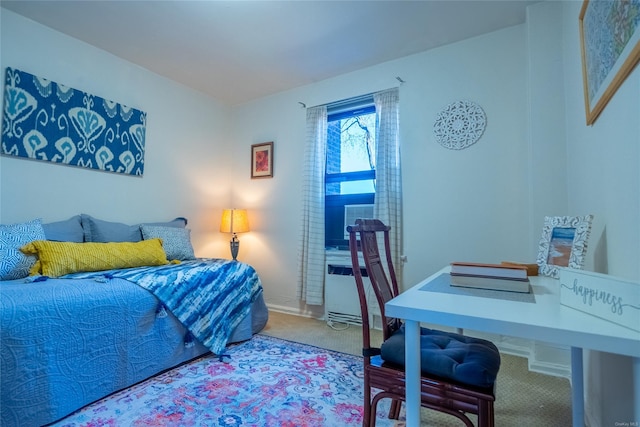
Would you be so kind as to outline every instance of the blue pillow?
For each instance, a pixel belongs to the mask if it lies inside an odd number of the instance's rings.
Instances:
[[[185,228],[188,222],[186,218],[182,217],[179,217],[167,222],[144,223],[144,225],[159,226],[164,227]]]
[[[42,225],[47,240],[63,242],[71,242],[82,243],[84,240],[84,234],[80,215],[76,215],[67,220],[43,224]]]
[[[0,280],[10,280],[19,279],[29,276],[29,271],[36,261],[36,257],[32,255],[25,255],[19,249],[26,244],[36,240],[45,240],[45,235],[40,218],[28,222],[9,225],[0,225]]]
[[[82,225],[84,232],[84,242],[136,242],[143,240],[140,230],[139,225],[127,225],[122,223],[100,220],[86,214],[81,214]]]
[[[143,240],[142,234],[140,228],[140,224],[132,225],[128,225],[123,223],[106,221],[98,219],[86,214],[81,214],[81,220],[84,233],[84,242],[137,242]],[[150,223],[147,225],[152,225],[174,227],[185,227],[188,221],[184,218],[180,217],[171,221],[158,223]]]

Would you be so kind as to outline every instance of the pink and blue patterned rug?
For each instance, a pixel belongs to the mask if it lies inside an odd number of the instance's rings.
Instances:
[[[281,427],[362,426],[363,398],[362,361],[360,357],[262,335],[256,335],[251,340],[229,347],[225,353],[231,357],[222,362],[210,354],[119,392],[84,408],[55,424],[56,427],[150,426]],[[379,405],[377,426],[382,427],[394,426],[394,421],[387,419],[388,399],[383,399]]]

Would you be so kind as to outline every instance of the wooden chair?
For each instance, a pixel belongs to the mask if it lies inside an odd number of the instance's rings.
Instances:
[[[398,286],[390,252],[389,227],[376,219],[358,219],[353,226],[348,227],[353,270],[361,306],[363,334],[364,378],[364,409],[363,426],[375,426],[377,404],[381,398],[392,398],[389,418],[397,419],[400,413],[401,401],[405,400],[404,343],[404,328],[400,319],[385,317],[385,303],[398,294]],[[494,427],[494,386],[500,363],[500,355],[494,344],[488,341],[446,332],[421,328],[421,406],[453,415],[463,421],[466,426],[474,427],[467,414],[477,414],[477,427]],[[380,308],[383,334],[383,342],[380,348],[371,347],[369,317],[366,293],[357,252],[362,253],[366,271]],[[381,258],[377,235],[384,236],[385,267]],[[380,390],[372,397],[372,388]]]

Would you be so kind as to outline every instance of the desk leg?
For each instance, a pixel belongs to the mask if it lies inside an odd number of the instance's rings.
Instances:
[[[633,357],[633,377],[634,381],[633,385],[634,389],[634,418],[635,426],[640,426],[640,357]]]
[[[405,322],[405,363],[406,385],[406,427],[420,427],[420,409],[421,405],[420,390],[420,341],[419,330],[420,332],[419,322],[407,320]]]
[[[584,391],[583,368],[583,353],[582,348],[576,347],[571,347],[571,376],[572,398],[572,413],[573,427],[584,427]]]

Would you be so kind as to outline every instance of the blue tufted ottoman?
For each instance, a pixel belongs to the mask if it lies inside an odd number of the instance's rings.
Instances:
[[[500,365],[500,355],[496,346],[491,341],[421,327],[420,337],[421,369],[423,373],[453,380],[460,383],[486,388],[494,385]],[[405,362],[405,328],[403,324],[400,329],[381,345],[381,358],[385,361],[404,366]]]

